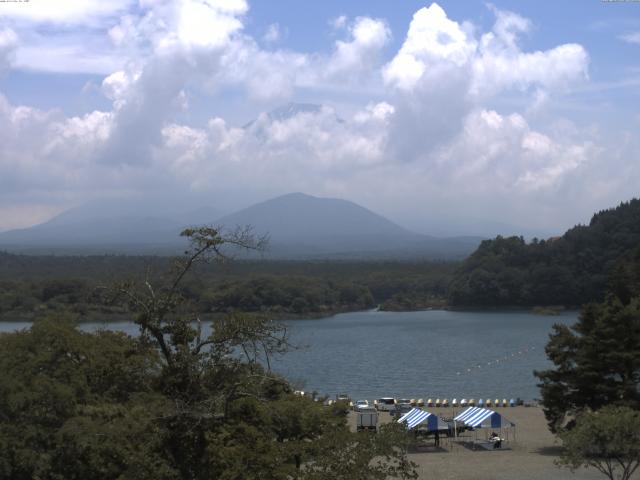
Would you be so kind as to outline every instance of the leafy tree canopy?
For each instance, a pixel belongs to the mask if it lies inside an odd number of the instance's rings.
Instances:
[[[225,259],[225,247],[260,248],[248,230],[224,234],[212,228],[185,231],[193,247],[163,280],[124,283],[115,288],[116,297],[130,307],[142,334],[135,338],[112,332],[82,333],[70,321],[57,318],[36,322],[30,330],[0,335],[0,478],[16,480],[29,479],[269,479],[344,478],[345,465],[333,462],[341,454],[359,478],[415,478],[414,465],[406,460],[406,437],[395,428],[374,436],[349,433],[343,410],[327,408],[312,400],[295,396],[286,381],[269,371],[267,359],[289,349],[285,329],[267,318],[235,313],[213,322],[211,335],[203,337],[198,316],[191,311],[180,284],[197,262]]]
[[[611,480],[629,480],[640,465],[640,412],[624,407],[607,406],[596,412],[585,412],[578,417],[574,428],[561,434],[562,439],[565,449],[558,463],[574,471],[581,467],[594,468]]]

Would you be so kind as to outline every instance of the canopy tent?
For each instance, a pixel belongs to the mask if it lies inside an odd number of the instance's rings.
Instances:
[[[515,427],[514,423],[504,418],[503,416],[496,412],[485,408],[473,407],[469,407],[453,419],[456,422],[460,422],[469,427],[476,428],[504,428]]]
[[[402,416],[398,421],[398,423],[406,423],[408,429],[412,429],[420,425],[426,425],[428,431],[440,431],[449,429],[449,424],[436,415],[424,410],[417,408],[412,408],[409,412]]]

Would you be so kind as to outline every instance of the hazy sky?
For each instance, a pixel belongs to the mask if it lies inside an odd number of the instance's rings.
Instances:
[[[34,0],[0,3],[0,230],[38,223],[67,208],[97,199],[148,196],[183,203],[205,203],[226,211],[290,191],[350,199],[421,232],[435,224],[451,223],[461,232],[474,221],[493,221],[556,231],[587,220],[592,212],[638,195],[640,182],[640,2],[581,0],[550,2],[448,0],[433,4],[415,1],[183,0]],[[324,108],[273,122],[263,113],[290,102],[315,103]]]

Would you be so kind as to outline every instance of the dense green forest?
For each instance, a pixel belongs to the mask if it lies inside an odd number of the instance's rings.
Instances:
[[[195,272],[194,266],[221,258],[215,245],[236,240],[253,248],[251,237],[225,239],[216,230],[205,228],[191,231],[192,249],[163,277],[154,273],[141,280],[119,283],[114,289],[141,331],[136,338],[112,331],[82,332],[65,315],[55,314],[34,323],[33,328],[0,335],[0,479],[22,480],[41,479],[140,479],[301,480],[417,478],[416,467],[406,456],[411,440],[403,426],[394,423],[382,426],[377,434],[350,432],[346,419],[346,403],[325,407],[321,402],[295,394],[287,381],[269,370],[269,358],[286,354],[290,347],[286,328],[266,316],[241,313],[228,314],[215,321],[208,337],[192,322],[193,314],[181,284]]]
[[[409,310],[443,305],[455,264],[432,262],[351,262],[241,261],[198,266],[182,287],[182,295],[191,300],[191,308],[202,314],[218,314],[236,310],[267,313],[278,316],[312,316],[377,307],[389,310]],[[125,310],[109,301],[111,286],[124,280],[143,280],[145,276],[161,276],[171,268],[172,259],[164,257],[120,256],[31,256],[0,253],[0,319],[30,318],[62,309],[69,310],[88,320],[127,315]]]
[[[462,263],[417,261],[413,262],[383,261],[280,261],[240,260],[195,268],[193,276],[182,285],[182,295],[191,301],[191,308],[201,314],[215,315],[236,310],[267,313],[279,317],[309,317],[379,307],[384,310],[400,311],[449,306],[578,306],[591,301],[601,301],[614,272],[624,265],[626,255],[640,244],[640,200],[632,200],[613,209],[602,211],[594,215],[589,225],[573,227],[561,237],[527,242],[520,236],[483,241],[478,250]],[[100,256],[34,256],[0,253],[0,319],[28,319],[64,309],[90,320],[127,316],[127,311],[110,302],[109,291],[115,283],[130,280],[143,280],[145,276],[163,276],[175,260],[168,257],[104,255]]]
[[[593,301],[602,301],[607,289],[609,275],[624,262],[624,257],[640,244],[640,200],[634,199],[615,208],[596,213],[587,226],[579,225],[569,230],[561,237],[527,242],[521,237],[498,238],[482,242],[478,250],[460,265],[455,274],[449,290],[449,304],[456,306],[519,306],[552,305],[576,306]]]

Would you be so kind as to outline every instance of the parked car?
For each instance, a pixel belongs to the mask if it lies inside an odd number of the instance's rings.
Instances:
[[[375,408],[379,411],[389,411],[395,409],[396,400],[391,397],[384,397],[374,401]]]
[[[354,411],[360,411],[363,409],[369,408],[369,404],[368,400],[357,400],[354,404]]]
[[[342,409],[346,412],[348,412],[353,406],[353,405],[350,398],[347,394],[337,394],[335,404],[340,405]]]
[[[401,399],[396,401],[395,407],[388,412],[392,415],[398,414],[402,415],[410,411],[413,407],[411,403],[410,399]]]
[[[343,401],[350,402],[351,400],[348,394],[342,393],[336,395],[336,401]]]

